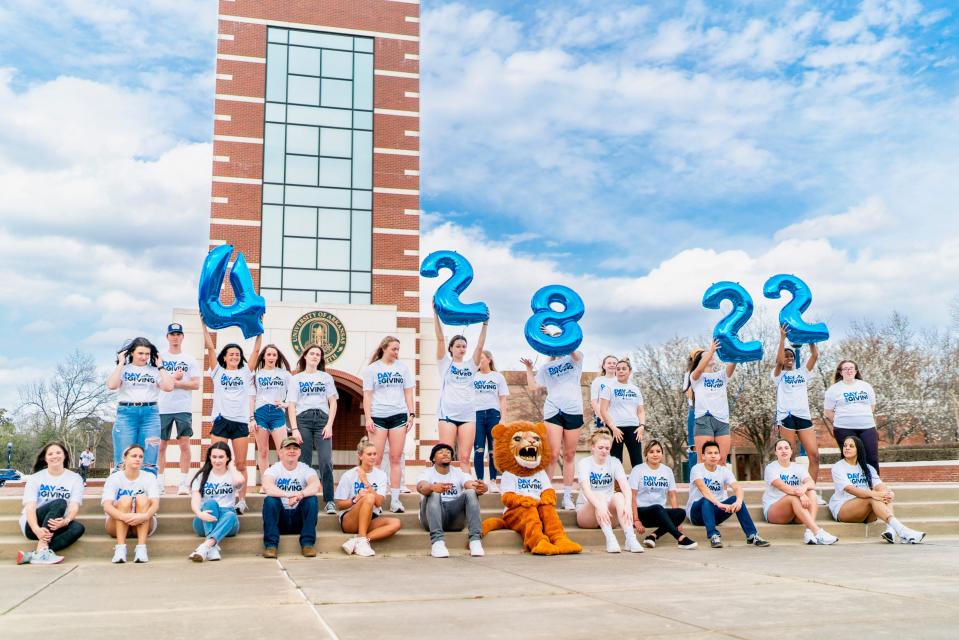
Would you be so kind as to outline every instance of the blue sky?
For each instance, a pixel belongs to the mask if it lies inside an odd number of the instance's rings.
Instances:
[[[704,288],[717,279],[739,280],[758,298],[765,277],[783,271],[799,273],[814,290],[813,318],[827,320],[838,336],[851,321],[900,309],[924,326],[945,326],[959,273],[959,165],[958,20],[949,3],[905,0],[850,2],[428,2],[422,3],[422,167],[423,249],[458,249],[472,260],[477,275],[469,295],[489,302],[495,316],[491,341],[510,363],[525,350],[520,333],[534,289],[556,281],[573,286],[586,300],[587,353],[597,355],[677,334],[704,335],[719,317],[699,305]],[[16,404],[15,387],[52,368],[60,354],[79,346],[106,360],[115,344],[131,334],[159,335],[174,306],[191,306],[207,234],[216,2],[179,0],[64,0],[42,3],[12,0],[0,7],[0,160],[0,243],[0,407]],[[425,304],[436,281],[424,281]]]

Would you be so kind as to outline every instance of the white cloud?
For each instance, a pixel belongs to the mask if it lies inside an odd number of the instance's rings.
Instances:
[[[878,198],[874,197],[840,214],[816,216],[788,226],[775,234],[776,241],[791,238],[804,239],[842,237],[863,237],[891,224],[893,219],[885,204]]]

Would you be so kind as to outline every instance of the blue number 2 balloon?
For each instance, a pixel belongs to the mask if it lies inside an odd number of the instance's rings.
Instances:
[[[713,332],[713,337],[719,344],[718,354],[721,360],[728,363],[742,363],[762,359],[763,349],[760,341],[751,341],[744,344],[738,337],[739,331],[751,317],[754,307],[752,298],[742,286],[735,282],[724,281],[712,284],[704,294],[702,305],[709,309],[720,309],[721,300],[730,300],[733,304],[733,310],[717,323]]]
[[[538,290],[531,299],[531,307],[534,314],[526,321],[524,333],[526,340],[535,351],[548,356],[563,356],[574,352],[580,345],[583,339],[583,332],[577,321],[581,319],[585,311],[583,302],[580,296],[570,288],[560,285],[548,285]],[[561,333],[555,336],[543,333],[541,329],[542,325],[555,326],[561,328]],[[563,311],[555,311],[550,306],[556,302],[564,306]]]
[[[432,252],[424,260],[420,269],[420,274],[425,277],[438,277],[440,269],[446,268],[452,272],[448,280],[441,284],[434,296],[433,305],[441,321],[448,325],[466,325],[484,322],[489,319],[489,311],[487,305],[481,302],[467,303],[460,301],[459,296],[468,288],[473,278],[473,269],[469,262],[459,253],[447,250]]]
[[[220,292],[233,249],[233,245],[221,245],[211,250],[205,260],[201,270],[198,295],[198,304],[202,319],[207,326],[213,329],[221,329],[231,326],[239,326],[246,339],[262,334],[264,330],[261,319],[266,309],[266,300],[256,293],[250,272],[242,253],[238,253],[229,277],[235,300],[230,306],[220,303]]]
[[[812,301],[811,291],[804,281],[794,275],[788,274],[779,274],[771,277],[767,280],[763,288],[764,297],[772,299],[780,298],[782,289],[788,291],[792,294],[792,300],[781,309],[779,316],[780,325],[787,325],[787,336],[792,344],[811,344],[826,341],[829,337],[829,331],[825,323],[809,324],[803,320],[802,315],[809,307]]]

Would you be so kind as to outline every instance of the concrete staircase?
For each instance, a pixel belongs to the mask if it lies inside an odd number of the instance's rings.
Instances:
[[[896,493],[895,512],[908,527],[927,532],[929,542],[938,537],[959,537],[959,484],[947,483],[890,485]],[[201,540],[192,533],[189,497],[165,495],[161,499],[158,531],[149,543],[151,558],[186,557]],[[86,495],[78,520],[87,528],[85,535],[64,553],[70,558],[110,559],[114,542],[104,533],[104,517],[99,501],[99,490],[93,495]],[[408,512],[398,515],[404,526],[397,535],[374,546],[378,554],[403,555],[426,555],[429,550],[428,536],[418,523],[419,495],[407,494],[401,498]],[[251,511],[240,518],[242,531],[222,544],[224,556],[259,554],[262,550],[262,522],[260,515],[263,497],[252,493],[247,499]],[[761,509],[762,483],[743,483],[746,489],[746,503],[761,535],[776,544],[801,544],[803,529],[801,525],[769,525],[762,520]],[[0,558],[12,558],[18,549],[31,549],[34,543],[26,541],[19,529],[20,497],[0,497]],[[885,526],[841,523],[833,522],[826,507],[820,507],[819,521],[823,527],[840,538],[840,544],[852,542],[877,542]],[[337,518],[321,512],[318,523],[317,550],[321,553],[341,554],[340,544],[348,537],[340,531]],[[604,552],[604,538],[599,530],[581,530],[575,525],[575,512],[560,511],[561,517],[570,537],[584,546],[587,552]],[[523,551],[520,536],[512,531],[496,531],[483,540],[487,551],[495,553],[515,553]],[[734,516],[720,527],[726,544],[742,544],[743,537]],[[487,494],[481,498],[484,519],[502,512],[500,496]],[[466,553],[467,537],[465,532],[447,534],[446,541],[452,553]],[[296,536],[282,536],[280,554],[298,554],[299,548]],[[705,529],[686,524],[687,533],[702,544],[706,542]],[[686,489],[681,486],[679,492],[680,507],[686,503]],[[670,538],[662,542],[667,546],[675,546]],[[827,502],[831,493],[829,488],[823,492]]]

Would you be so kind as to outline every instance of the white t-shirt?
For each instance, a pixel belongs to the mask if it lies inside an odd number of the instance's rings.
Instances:
[[[616,480],[625,482],[627,478],[622,463],[611,454],[603,464],[598,464],[590,454],[579,461],[576,466],[576,474],[581,486],[588,484],[592,492],[609,496],[613,496]],[[580,491],[577,498],[577,506],[584,505],[587,501],[584,493]]]
[[[335,490],[334,498],[338,500],[348,500],[354,498],[365,485],[360,481],[359,468],[355,467],[343,473]],[[389,481],[384,471],[379,468],[374,468],[366,474],[367,483],[364,488],[372,488],[378,494],[385,497]],[[381,507],[375,507],[373,512],[377,514],[381,513]]]
[[[214,499],[221,508],[230,509],[234,509],[236,505],[236,489],[234,483],[234,477],[232,472],[228,470],[223,475],[217,475],[212,469],[200,493],[202,507],[202,500]],[[200,490],[200,486],[201,476],[197,475],[191,485],[191,491],[196,491]]]
[[[552,488],[550,480],[545,470],[541,470],[531,476],[523,477],[518,476],[510,472],[503,472],[500,478],[500,489],[503,494],[511,492],[521,496],[533,497],[539,501],[542,491]]]
[[[213,410],[212,415],[214,419],[219,416],[232,421],[244,423],[248,422],[250,417],[250,405],[249,398],[255,395],[256,391],[254,387],[254,375],[248,368],[244,367],[229,371],[217,366],[209,372],[213,383]]]
[[[500,398],[509,395],[509,391],[508,386],[504,377],[500,372],[494,371],[487,373],[477,372],[473,382],[475,393],[475,411],[492,410],[500,411]]]
[[[636,493],[636,501],[637,507],[645,507],[657,505],[666,506],[668,493],[677,489],[672,469],[661,463],[658,468],[654,470],[650,469],[648,465],[644,463],[633,467],[629,476],[629,485]]]
[[[875,427],[875,422],[872,410],[876,403],[876,396],[873,387],[868,383],[861,380],[856,380],[851,384],[846,384],[843,380],[832,385],[826,390],[824,398],[824,409],[835,411],[833,423],[835,427],[846,429],[866,429]]]
[[[291,494],[305,490],[311,477],[318,479],[316,471],[306,464],[299,461],[292,470],[287,469],[282,462],[278,461],[272,465],[266,470],[265,475],[271,476],[274,480],[277,488],[285,493]],[[282,497],[281,501],[284,508],[291,508],[287,497]]]
[[[453,419],[475,419],[475,391],[473,383],[477,371],[477,367],[471,358],[466,358],[460,363],[454,363],[448,353],[438,364],[441,385],[438,412],[437,418],[449,417]]]
[[[290,373],[282,368],[275,368],[271,370],[259,369],[254,372],[254,378],[256,389],[255,408],[285,401],[289,384],[292,377]]]
[[[635,427],[639,425],[639,419],[637,414],[638,408],[644,404],[641,392],[637,386],[629,382],[623,383],[615,380],[612,384],[605,386],[600,396],[601,400],[609,400],[608,414],[616,427]]]
[[[795,488],[800,487],[805,479],[811,477],[803,465],[793,462],[786,468],[782,467],[778,460],[774,460],[765,467],[764,473],[765,489],[763,496],[762,508],[764,515],[771,506],[787,495],[772,484],[774,480],[780,480],[790,487]]]
[[[123,469],[111,474],[105,482],[101,500],[101,504],[114,503],[123,497],[130,496],[135,498],[142,495],[150,499],[159,498],[159,486],[155,475],[141,470],[136,478],[132,479],[127,478]]]
[[[798,418],[811,419],[807,388],[809,373],[807,369],[794,369],[788,371],[784,369],[778,377],[773,373],[772,378],[777,387],[777,422],[781,422],[785,418],[790,415]]]
[[[338,398],[338,393],[332,376],[324,371],[318,371],[313,373],[300,372],[292,377],[286,399],[287,402],[295,403],[295,407],[297,415],[309,410],[318,409],[329,415],[330,410],[329,398]]]
[[[408,366],[402,362],[396,361],[390,365],[386,365],[380,360],[366,366],[362,371],[363,391],[373,391],[371,413],[374,418],[384,418],[399,414],[408,414],[408,409],[405,397],[405,389],[415,388],[415,379]]]
[[[723,422],[729,422],[729,409],[727,389],[729,379],[724,366],[718,372],[703,372],[697,380],[691,380],[694,394],[695,410],[695,417],[700,418],[708,413],[715,418]]]
[[[593,380],[591,384],[590,398],[595,401],[597,401],[601,398],[601,394],[604,388],[616,382],[616,377],[608,377],[604,375],[600,375]]]
[[[693,467],[690,473],[689,494],[686,509],[688,515],[690,513],[692,504],[698,500],[704,498],[703,494],[695,483],[695,479],[701,479],[716,499],[722,501],[728,498],[727,489],[737,481],[728,467],[719,466],[713,471],[708,471],[702,462]]]
[[[537,384],[546,388],[547,394],[544,406],[544,420],[552,417],[561,411],[570,415],[583,415],[583,403],[581,387],[582,360],[574,361],[571,354],[545,363],[537,372],[535,380]]]
[[[853,486],[868,490],[870,487],[866,477],[859,465],[851,465],[842,458],[832,465],[831,472],[834,485],[834,492],[829,502],[829,508],[834,519],[838,520],[839,511],[844,504],[857,496],[845,491],[846,487]],[[867,465],[871,477],[873,489],[882,482],[878,472],[872,465]]]
[[[183,371],[183,377],[179,382],[187,382],[195,378],[200,377],[201,373],[195,358],[186,353],[172,354],[167,351],[160,354],[161,365],[171,376],[178,371]],[[192,412],[192,391],[184,389],[175,389],[169,392],[160,392],[158,406],[160,414],[187,413]]]
[[[443,502],[451,501],[457,499],[462,493],[464,489],[464,484],[473,478],[455,467],[450,467],[449,472],[445,475],[438,472],[434,466],[430,466],[422,472],[417,482],[426,482],[430,484],[439,483],[448,483],[453,485],[450,489],[442,493],[441,498]],[[427,497],[421,495],[421,499]]]
[[[118,390],[117,401],[137,403],[148,402],[157,402],[160,394],[158,385],[159,381],[159,368],[147,365],[142,366],[127,364],[122,368],[121,379],[121,384]]]
[[[91,466],[95,460],[95,456],[92,452],[84,451],[80,455],[80,465],[87,467]]]
[[[66,469],[58,476],[51,475],[48,469],[43,469],[27,477],[25,484],[22,500],[23,505],[34,502],[37,509],[56,499],[64,499],[69,503],[82,504],[83,496],[83,481],[79,474]],[[25,534],[27,523],[26,508],[24,507],[19,520],[21,529]]]

